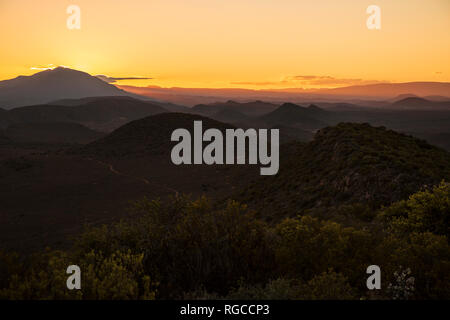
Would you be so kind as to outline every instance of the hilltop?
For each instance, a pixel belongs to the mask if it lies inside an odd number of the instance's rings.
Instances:
[[[322,116],[328,112],[321,109],[316,106],[312,106],[307,108],[291,103],[285,103],[275,110],[261,117],[261,119],[270,125],[286,125],[299,127],[305,130],[313,130],[325,127],[328,124],[317,117]]]
[[[261,177],[244,189],[237,198],[259,209],[270,219],[288,216],[294,216],[303,210],[317,208],[338,207],[344,204],[363,203],[373,208],[406,198],[426,185],[434,185],[442,180],[450,178],[450,154],[442,149],[430,145],[424,141],[380,127],[376,128],[366,124],[341,123],[336,126],[324,128],[316,133],[314,140],[306,144],[295,142],[285,145],[280,151],[280,170],[277,176],[269,177]]]
[[[97,141],[91,143],[82,148],[81,152],[98,155],[115,156],[119,156],[123,157],[141,155],[152,155],[169,154],[175,142],[171,142],[171,135],[174,130],[180,128],[184,128],[188,130],[192,133],[194,121],[201,120],[203,125],[203,130],[214,128],[221,130],[234,127],[199,115],[195,115],[180,113],[163,113],[131,122],[121,127],[105,137]]]
[[[57,105],[49,104],[28,106],[13,109],[1,114],[0,125],[6,127],[11,124],[24,123],[70,122],[79,123],[100,131],[110,131],[130,121],[159,113],[167,112],[167,110],[157,104],[128,97],[101,97],[103,98],[90,99],[82,102],[78,105]]]

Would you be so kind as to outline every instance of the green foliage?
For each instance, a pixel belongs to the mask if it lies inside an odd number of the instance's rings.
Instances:
[[[8,286],[0,290],[0,298],[16,300],[23,299],[29,300],[34,299],[46,300],[51,299],[86,299],[90,300],[105,299],[155,299],[155,288],[149,276],[144,274],[142,263],[143,255],[134,255],[129,252],[116,252],[107,257],[101,253],[93,251],[87,252],[84,256],[72,257],[66,252],[46,250],[46,252],[32,259],[32,265],[23,273],[11,272]],[[68,290],[66,286],[67,275],[66,270],[68,266],[73,264],[79,265],[81,270],[82,284],[81,290]]]
[[[270,235],[269,230],[265,223],[254,218],[245,206],[231,200],[222,208],[214,208],[208,199],[203,198],[193,201],[185,196],[180,196],[163,203],[156,200],[144,199],[135,203],[132,208],[133,219],[119,223],[108,228],[104,227],[88,230],[76,244],[77,250],[81,252],[94,248],[106,252],[126,247],[134,252],[143,252],[145,256],[144,266],[147,272],[155,277],[160,283],[159,291],[162,297],[179,297],[184,292],[191,291],[201,286],[208,290],[212,289],[222,294],[227,292],[228,288],[242,278],[252,282],[262,281],[273,268],[274,255],[268,239]]]
[[[245,283],[241,282],[237,288],[233,288],[230,292],[224,299],[231,300],[294,300],[298,298],[298,288],[299,286],[296,280],[291,280],[280,278],[275,280],[269,281],[265,286],[259,285],[249,285]]]
[[[395,235],[391,235],[385,238],[378,248],[380,259],[384,262],[380,264],[384,275],[384,287],[396,283],[395,273],[399,268],[410,269],[412,277],[415,277],[415,298],[425,299],[450,298],[450,247],[448,243],[448,239],[444,236],[436,235],[429,232],[421,233],[414,232],[402,238]]]
[[[300,299],[309,300],[350,300],[358,298],[353,288],[349,284],[346,277],[343,275],[330,270],[314,277],[299,289],[301,292],[299,296]]]
[[[260,178],[237,194],[236,198],[257,210],[260,216],[268,220],[278,221],[286,217],[294,217],[306,209],[325,208],[337,208],[343,205],[361,203],[376,210],[382,206],[404,199],[421,189],[423,185],[435,185],[443,179],[450,180],[450,154],[444,150],[432,146],[421,140],[381,128],[376,128],[367,124],[341,123],[336,126],[319,130],[312,141],[306,144],[296,143],[287,144],[281,147],[280,170],[277,175]]]
[[[346,227],[334,222],[324,221],[308,216],[304,216],[294,219],[287,219],[276,226],[275,230],[277,237],[277,259],[281,274],[305,280],[310,279],[314,276],[328,271],[331,265],[337,271],[348,275],[353,285],[361,284],[361,276],[365,271],[368,261],[372,261],[370,248],[376,247],[376,238],[367,231]]]
[[[431,190],[427,190],[419,192],[410,196],[408,200],[403,200],[398,202],[383,210],[379,216],[388,221],[389,225],[393,232],[398,232],[404,234],[412,232],[431,232],[440,235],[445,235],[448,239],[450,236],[450,184],[443,182],[438,186],[436,186]]]
[[[330,220],[331,216],[313,210],[304,212],[312,215],[298,216],[269,224],[260,219],[245,205],[234,201],[218,204],[204,197],[194,200],[184,195],[175,197],[166,201],[143,199],[133,204],[128,219],[107,226],[89,227],[79,236],[71,249],[66,251],[46,251],[26,259],[13,254],[0,252],[0,299],[168,299],[172,298],[203,299],[347,299],[375,298],[368,293],[365,281],[367,265],[378,264],[382,271],[382,290],[376,293],[376,298],[425,299],[450,299],[450,249],[448,241],[449,185],[444,182],[434,188],[414,194],[408,200],[397,202],[381,210],[378,214],[379,219],[372,219],[375,211],[362,204],[348,204],[335,209],[336,215],[341,218],[358,216],[358,212],[368,218],[350,226]],[[82,271],[82,290],[66,290],[66,267],[73,264],[79,265]]]

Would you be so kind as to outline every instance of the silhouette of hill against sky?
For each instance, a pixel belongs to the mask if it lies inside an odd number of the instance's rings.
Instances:
[[[50,122],[74,122],[86,125],[100,131],[111,131],[128,122],[151,115],[166,112],[168,111],[157,104],[128,97],[104,97],[93,100],[89,99],[84,104],[72,106],[50,105],[38,105],[16,108],[0,115],[4,126],[17,123]]]
[[[171,142],[171,136],[174,130],[181,128],[185,128],[190,132],[193,140],[193,129],[194,121],[198,120],[202,121],[203,131],[212,128],[220,129],[223,133],[227,128],[233,128],[233,126],[208,118],[199,115],[195,115],[179,113],[163,113],[131,122],[121,127],[105,137],[82,147],[81,152],[95,155],[132,157],[138,155],[169,155],[176,142]]]
[[[211,118],[212,118],[219,121],[227,123],[233,123],[245,121],[248,117],[242,113],[236,110],[232,109],[223,109],[212,115],[211,114]]]
[[[312,101],[358,103],[364,100],[364,104],[372,107],[377,103],[385,104],[383,100],[391,100],[400,95],[409,94],[424,97],[430,96],[435,97],[440,100],[448,100],[450,89],[450,82],[410,82],[408,83],[382,83],[334,88],[308,89],[289,88],[281,89],[269,89],[257,90],[237,88],[219,88],[215,89],[207,88],[165,88],[154,86],[145,87],[125,86],[118,86],[126,91],[146,96],[158,98],[163,100],[190,106],[194,106],[200,104],[208,104],[220,101],[223,103],[231,99],[241,101],[260,100],[281,103],[288,101],[303,103]]]
[[[261,119],[270,125],[284,125],[297,126],[303,129],[308,130],[314,130],[324,127],[328,124],[323,121],[316,118],[322,112],[320,108],[313,106],[308,108],[302,107],[298,105],[290,103],[285,103],[278,108],[274,111],[261,117]],[[323,110],[323,114],[327,112]]]
[[[62,99],[77,99],[87,97],[110,96],[138,96],[127,92],[103,81],[96,77],[92,76],[87,73],[67,68],[59,67],[52,70],[42,71],[30,76],[22,76],[9,80],[0,81],[0,108],[9,109],[21,106],[43,104]]]
[[[192,107],[191,111],[195,113],[202,114],[207,116],[211,116],[218,113],[222,111],[235,111],[241,113],[246,116],[254,116],[254,117],[263,115],[275,110],[278,106],[278,105],[266,102],[260,101],[247,102],[241,103],[230,100],[225,103],[221,103],[201,104]]]
[[[450,83],[446,82],[408,82],[406,83],[383,83],[364,85],[352,86],[329,89],[319,89],[317,93],[332,95],[338,95],[360,97],[364,97],[393,98],[402,94],[411,94],[419,96],[427,96],[438,95],[447,96],[450,91]]]
[[[447,101],[431,101],[423,98],[417,97],[408,97],[394,102],[392,105],[393,108],[405,108],[409,109],[440,110],[450,110],[450,99]]]
[[[342,123],[336,126],[323,129],[316,133],[314,140],[306,144],[295,142],[282,146],[280,153],[280,172],[275,176],[258,178],[255,182],[244,189],[236,197],[261,211],[269,219],[277,219],[289,216],[295,216],[303,210],[312,210],[316,208],[338,207],[345,204],[363,203],[375,208],[406,198],[426,185],[433,185],[450,178],[450,153],[430,145],[424,141],[389,130],[382,127],[376,128],[366,124]]]

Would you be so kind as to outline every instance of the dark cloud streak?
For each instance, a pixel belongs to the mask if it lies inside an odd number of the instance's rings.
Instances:
[[[144,77],[111,77],[104,75],[96,75],[96,77],[108,83],[114,83],[118,81],[125,80],[150,80],[154,78]]]

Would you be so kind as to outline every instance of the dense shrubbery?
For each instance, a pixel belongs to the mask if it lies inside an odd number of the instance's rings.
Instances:
[[[375,292],[375,298],[450,298],[450,248],[448,242],[448,225],[450,186],[443,182],[440,186],[414,194],[408,200],[395,203],[378,211],[368,213],[366,208],[349,206],[340,208],[354,218],[359,208],[365,212],[361,223],[350,226],[308,215],[285,219],[274,224],[266,224],[244,205],[230,200],[226,205],[215,204],[205,198],[193,200],[183,195],[164,202],[144,199],[133,205],[130,218],[112,225],[86,229],[69,251],[48,251],[25,260],[13,255],[0,254],[0,298],[16,299],[162,299],[173,298],[206,299],[348,299],[374,298],[374,293],[368,293],[365,282],[367,265],[378,264],[382,271],[382,290]],[[65,270],[70,263],[80,265],[82,272],[82,291],[68,291],[65,287],[67,277]]]
[[[276,176],[259,177],[253,184],[236,194],[236,198],[253,208],[257,209],[260,216],[268,220],[279,220],[289,216],[293,217],[307,210],[318,208],[337,208],[343,205],[363,204],[373,209],[399,201],[418,191],[425,185],[435,185],[443,179],[450,180],[450,154],[446,151],[430,145],[424,141],[380,127],[376,128],[367,124],[341,123],[339,125],[322,129],[316,133],[314,140],[306,144],[292,143],[280,147],[280,171]]]

